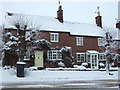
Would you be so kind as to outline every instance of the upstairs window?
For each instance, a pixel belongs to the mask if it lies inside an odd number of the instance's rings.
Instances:
[[[98,46],[102,46],[103,42],[103,38],[98,38]]]
[[[76,37],[76,45],[79,46],[83,46],[83,37]]]
[[[51,33],[51,42],[59,42],[59,34],[57,33]]]

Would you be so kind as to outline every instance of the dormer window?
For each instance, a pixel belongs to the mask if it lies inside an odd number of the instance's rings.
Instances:
[[[51,42],[59,42],[59,34],[57,33],[51,33],[50,38],[51,36]]]

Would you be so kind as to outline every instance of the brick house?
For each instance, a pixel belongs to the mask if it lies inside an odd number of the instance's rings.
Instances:
[[[32,23],[36,23],[37,27],[38,27],[39,31],[40,38],[37,39],[45,39],[52,43],[52,46],[56,48],[49,50],[48,50],[46,54],[48,56],[45,58],[46,60],[45,62],[42,58],[42,64],[43,63],[42,67],[55,67],[57,66],[56,63],[55,63],[51,61],[56,61],[60,62],[62,59],[62,57],[60,49],[65,46],[71,48],[73,57],[74,57],[74,64],[78,64],[79,65],[83,63],[88,63],[90,68],[94,69],[98,69],[100,64],[101,63],[105,64],[106,63],[106,59],[104,53],[103,55],[104,49],[102,46],[102,37],[103,37],[101,33],[103,32],[102,25],[102,15],[101,17],[99,12],[98,11],[98,16],[95,17],[96,23],[96,25],[81,23],[76,22],[72,22],[64,21],[63,18],[63,13],[62,6],[59,6],[57,13],[57,18],[52,17],[40,16],[35,16],[29,15],[28,17],[34,22]],[[16,30],[13,30],[14,27],[10,27],[7,22],[5,31],[13,33],[15,35],[17,35]],[[38,52],[38,49],[36,52],[36,58],[39,58],[43,56],[43,53],[41,56]],[[34,63],[40,63],[39,60],[35,59],[38,61]],[[12,16],[7,16],[10,17]]]
[[[118,58],[119,62],[118,60],[118,65],[120,68],[120,40],[118,40],[118,52],[119,56]],[[116,24],[116,28],[118,28],[119,30],[118,34],[120,39],[120,21],[117,23]]]

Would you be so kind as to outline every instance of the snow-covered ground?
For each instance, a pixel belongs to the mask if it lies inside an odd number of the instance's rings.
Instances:
[[[97,86],[102,85],[108,87],[114,87],[114,88],[118,87],[118,81],[117,83],[118,77],[118,71],[117,71],[110,72],[114,74],[112,75],[107,75],[109,74],[105,72],[107,71],[49,71],[48,69],[44,70],[31,71],[27,72],[27,73],[26,77],[22,78],[20,78],[16,77],[14,70],[14,69],[5,70],[1,68],[2,72],[2,87],[13,87],[11,88],[15,87],[20,88],[26,87],[25,88],[31,87],[35,88],[42,87],[66,87],[68,86],[73,87],[77,86],[78,87],[82,87],[83,85],[83,89],[86,84],[86,88],[88,86],[92,86],[90,87],[94,86],[99,85]],[[62,86],[59,85],[64,85]]]

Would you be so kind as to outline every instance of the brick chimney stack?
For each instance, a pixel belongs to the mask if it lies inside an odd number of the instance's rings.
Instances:
[[[120,20],[117,24],[116,22],[116,28],[119,28],[120,30]]]
[[[102,28],[102,16],[100,16],[99,6],[98,8],[97,6],[98,11],[97,14],[99,15],[95,17],[96,23],[96,25]]]
[[[63,13],[62,6],[60,5],[57,12],[57,18],[62,24],[63,22]]]
[[[120,29],[120,0],[118,3],[118,17],[116,25],[117,26],[115,27]]]

